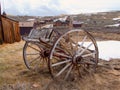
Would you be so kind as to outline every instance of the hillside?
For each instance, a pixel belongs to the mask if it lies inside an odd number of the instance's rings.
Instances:
[[[77,16],[73,19],[78,20],[87,20],[88,18],[95,19],[100,19],[98,20],[102,19],[106,19],[104,18],[109,19],[110,19],[120,16],[120,11],[115,11],[113,12],[107,12],[93,13],[80,14],[70,15],[71,16]],[[28,15],[22,16],[18,16],[8,15],[9,17],[14,19],[18,21],[26,21],[27,19],[34,18],[39,18],[52,17],[50,18],[57,17],[61,17],[59,16],[43,16],[45,17],[37,16],[26,16]],[[65,16],[64,14],[63,16]]]
[[[112,12],[108,12],[92,13],[83,14],[73,15],[68,15],[72,17],[74,21],[77,21],[84,22],[84,24],[82,28],[86,30],[92,31],[96,31],[109,32],[120,33],[120,24],[119,26],[120,22],[120,18],[119,20],[120,16],[120,11],[116,11]],[[21,21],[23,22],[28,20],[29,19],[35,19],[39,21],[40,20],[45,20],[46,18],[48,19],[52,18],[51,19],[57,18],[62,16],[46,16],[42,17],[38,16],[29,16],[25,15],[27,16],[7,16],[13,19],[21,22]],[[112,27],[109,27],[110,26]]]

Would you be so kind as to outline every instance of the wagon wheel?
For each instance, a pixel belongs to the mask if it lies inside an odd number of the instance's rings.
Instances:
[[[83,73],[86,72],[91,72],[91,70],[95,70],[96,66],[98,62],[98,48],[95,40],[91,34],[86,31],[82,30],[71,30],[59,37],[55,42],[50,52],[50,54],[48,64],[51,75],[54,78],[59,78],[63,80],[64,79],[68,79],[68,77],[72,76],[74,78],[79,75],[82,76]]]
[[[48,58],[47,56],[49,55],[45,56],[44,47],[41,47],[43,46],[38,43],[40,42],[26,42],[23,49],[23,56],[24,62],[27,68],[31,70],[37,71],[37,73],[40,69],[41,68],[42,68],[46,65]]]

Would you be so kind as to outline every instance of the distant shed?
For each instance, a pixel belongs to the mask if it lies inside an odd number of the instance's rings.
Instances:
[[[73,21],[72,23],[74,28],[78,28],[83,27],[81,26],[85,23],[83,22],[77,21]]]
[[[23,35],[28,35],[33,27],[34,23],[35,22],[31,22],[25,21],[27,22],[19,22],[20,32],[20,33],[23,37]]]

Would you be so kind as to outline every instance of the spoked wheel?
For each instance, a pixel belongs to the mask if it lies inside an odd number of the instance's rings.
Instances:
[[[50,54],[48,62],[50,72],[53,78],[59,78],[63,80],[70,79],[67,77],[74,77],[74,78],[79,75],[81,76],[84,72],[91,72],[91,70],[95,70],[96,66],[98,62],[98,48],[95,40],[91,34],[86,31],[82,30],[71,30],[59,37],[54,44],[50,52]]]
[[[23,54],[24,62],[27,68],[31,70],[37,71],[41,69],[39,68],[43,68],[44,65],[46,65],[48,58],[49,57],[45,56],[45,52],[46,53],[43,48],[42,48],[38,42],[26,42],[23,49]]]

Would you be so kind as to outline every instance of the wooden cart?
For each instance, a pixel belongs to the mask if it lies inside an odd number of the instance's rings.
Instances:
[[[94,71],[97,65],[98,61],[98,48],[96,42],[94,38],[88,31],[80,29],[71,28],[71,29],[65,26],[55,27],[54,28],[52,24],[47,27],[49,28],[42,28],[38,30],[36,29],[32,29],[29,35],[23,38],[26,42],[23,49],[23,56],[25,64],[27,68],[34,71],[38,70],[43,67],[43,64],[46,63],[48,67],[50,73],[53,79],[54,78],[67,79],[71,77],[69,76],[77,77],[79,74],[80,76],[85,72],[90,72]]]

